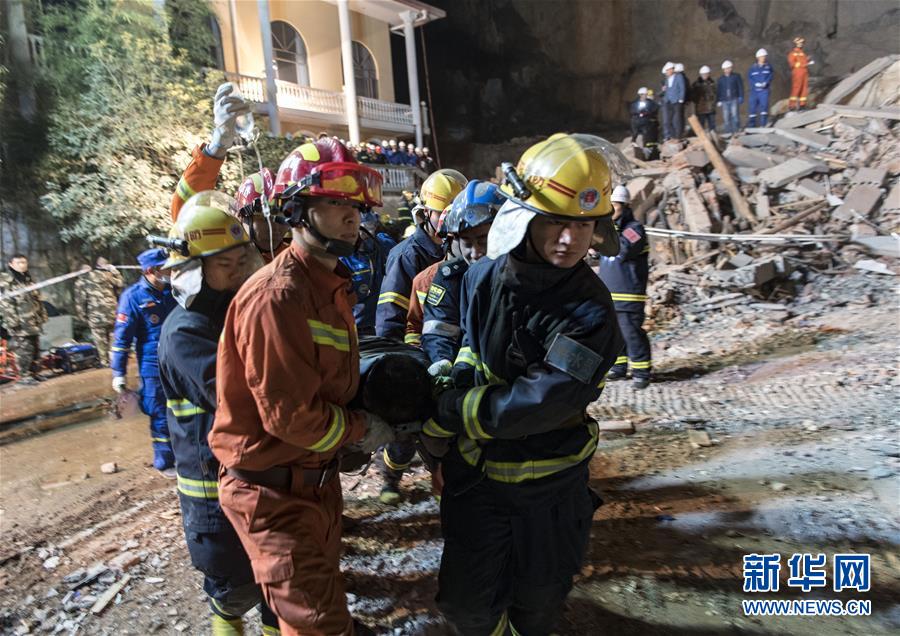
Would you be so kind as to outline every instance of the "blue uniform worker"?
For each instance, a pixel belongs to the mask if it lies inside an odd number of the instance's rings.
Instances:
[[[464,258],[457,258],[440,266],[428,291],[424,304],[424,319],[421,346],[432,364],[445,360],[452,364],[458,353],[461,339],[460,314],[460,298],[463,275],[468,271],[469,265]]]
[[[441,245],[436,243],[421,225],[413,234],[391,249],[387,261],[386,272],[377,301],[375,331],[376,335],[403,341],[406,330],[407,315],[413,278],[421,271],[444,257],[444,251]]]
[[[135,346],[139,374],[141,378],[141,407],[143,412],[149,416],[155,468],[162,471],[174,466],[174,461],[166,418],[165,399],[159,378],[157,347],[163,323],[176,304],[167,280],[159,274],[159,268],[166,262],[166,253],[164,249],[154,248],[141,253],[137,260],[144,274],[139,281],[125,290],[119,300],[111,350],[111,367],[113,375],[113,387],[117,390],[124,389],[130,347]]]
[[[649,340],[642,326],[645,315],[646,289],[649,271],[649,246],[644,228],[634,217],[631,208],[627,205],[629,201],[628,190],[619,185],[613,192],[612,200],[615,207],[622,212],[615,220],[619,235],[619,254],[611,257],[601,256],[598,273],[611,294],[615,307],[619,326],[625,341],[624,352],[618,356],[609,376],[612,379],[623,378],[629,364],[636,388],[644,388],[648,385],[651,371],[651,350]]]
[[[350,256],[339,259],[350,270],[352,287],[358,302],[353,308],[354,316],[359,335],[374,335],[377,304],[386,270],[386,265],[389,253],[396,244],[388,235],[382,232],[372,232],[362,229],[360,234],[361,238],[354,253]]]
[[[773,74],[773,67],[766,61],[767,53],[765,49],[760,49],[757,53],[757,62],[752,65],[748,73],[748,79],[750,90],[748,108],[748,126],[766,126],[768,113],[770,90]]]

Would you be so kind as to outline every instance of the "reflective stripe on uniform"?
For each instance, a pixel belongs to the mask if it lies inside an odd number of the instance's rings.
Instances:
[[[492,436],[486,433],[483,428],[478,417],[478,411],[481,401],[490,385],[484,385],[469,390],[463,399],[462,410],[463,421],[466,433],[471,439],[485,440],[492,439]]]
[[[153,442],[166,443],[170,443],[170,438],[168,437],[152,437],[151,440]]]
[[[336,328],[322,322],[316,320],[308,319],[307,322],[310,328],[312,334],[312,338],[315,343],[326,346],[330,346],[340,351],[346,352],[350,352],[350,343],[349,332],[345,329]]]
[[[207,413],[204,409],[193,404],[189,401],[184,399],[171,399],[167,401],[167,406],[172,412],[175,417],[186,417],[204,413]]]
[[[456,434],[443,428],[432,418],[430,418],[424,423],[422,431],[426,436],[443,438],[456,436],[454,435]]]
[[[470,438],[462,436],[458,438],[457,445],[460,454],[466,462],[472,466],[477,466],[479,460],[481,456],[481,450],[478,444],[478,442]]]
[[[115,346],[111,346],[111,351],[118,352],[126,352],[130,350],[129,348],[124,348]]]
[[[504,636],[508,625],[508,616],[505,610],[493,631],[490,634],[490,636]]]
[[[651,361],[629,361],[632,368],[637,369],[647,369],[651,367]]]
[[[627,356],[622,355],[624,356],[618,356],[615,361],[614,365],[622,365],[626,364],[628,360]]]
[[[647,294],[616,293],[611,293],[612,300],[622,302],[643,302],[647,300]]]
[[[422,344],[421,343],[421,334],[415,333],[406,333],[404,336],[404,344],[418,345]]]
[[[604,378],[597,386],[597,388],[601,389],[605,388],[606,384],[606,381],[605,376]]]
[[[329,404],[332,414],[329,429],[321,439],[313,445],[305,448],[310,451],[322,453],[332,450],[339,442],[342,439],[346,429],[344,410],[337,406]]]
[[[409,298],[398,293],[394,292],[382,292],[379,296],[377,305],[386,304],[395,304],[408,311],[409,307]]]
[[[411,464],[410,462],[404,463],[397,463],[391,460],[388,452],[388,448],[384,447],[382,455],[385,464],[390,470],[397,471],[401,471],[405,470],[409,468]]]
[[[425,303],[427,296],[427,292],[416,290],[416,292],[417,298],[420,304],[425,304]]]
[[[587,424],[590,434],[590,438],[578,453],[564,457],[520,462],[498,462],[489,460],[485,461],[485,470],[488,478],[505,483],[520,483],[527,480],[543,478],[575,466],[595,453],[598,444],[599,426],[594,420]]]
[[[176,187],[176,192],[180,199],[185,202],[192,196],[196,193],[190,186],[184,177],[181,177]]]
[[[218,499],[218,485],[216,481],[197,480],[187,478],[177,475],[177,489],[183,494],[190,497],[204,499]]]
[[[281,634],[280,629],[274,626],[266,625],[262,625],[262,632],[263,636],[280,636]]]
[[[461,328],[457,325],[452,324],[437,320],[429,320],[424,322],[423,326],[422,335],[427,335],[432,334],[454,338],[458,337],[461,332]]]
[[[481,362],[479,354],[477,352],[473,352],[470,347],[462,347],[459,352],[454,362],[454,365],[459,364],[463,364],[474,367],[480,371],[484,370]]]

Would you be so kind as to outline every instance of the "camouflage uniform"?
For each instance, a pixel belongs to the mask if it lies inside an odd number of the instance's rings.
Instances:
[[[105,366],[109,366],[110,358],[110,342],[114,326],[119,293],[124,286],[124,281],[119,271],[111,266],[107,269],[95,268],[75,280],[75,312],[77,317],[88,325],[101,362]]]
[[[10,335],[10,350],[15,353],[20,376],[24,377],[31,373],[33,364],[39,352],[39,338],[42,328],[48,317],[39,292],[35,290],[24,294],[0,300],[0,321]],[[19,274],[10,269],[0,272],[0,297],[35,283],[28,274]]]

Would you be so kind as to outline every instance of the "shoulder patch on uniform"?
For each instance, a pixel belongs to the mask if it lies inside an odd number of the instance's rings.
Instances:
[[[439,285],[432,283],[427,293],[426,302],[434,306],[438,306],[444,297],[447,290]]]
[[[116,314],[116,321],[119,322],[124,323],[128,323],[129,320],[127,315],[121,312]]]
[[[640,241],[642,237],[637,231],[630,227],[625,229],[622,233],[625,238],[631,243],[636,243]]]
[[[544,362],[554,368],[569,375],[583,384],[590,384],[593,379],[603,360],[602,356],[571,338],[557,333],[545,356]]]

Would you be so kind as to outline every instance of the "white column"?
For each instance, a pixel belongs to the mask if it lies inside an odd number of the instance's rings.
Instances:
[[[237,26],[235,0],[229,0],[229,14],[231,37],[233,50],[234,66],[234,71],[237,75],[241,73],[238,49]]]
[[[411,107],[417,147],[422,147],[424,143],[418,77],[414,22],[418,14],[412,10],[401,13],[403,23],[408,80]]]
[[[360,131],[354,69],[353,63],[351,27],[348,0],[337,0],[339,19],[343,73],[344,94],[346,115],[349,132],[349,143],[358,144],[361,138]]]
[[[260,30],[263,46],[266,82],[267,104],[270,123],[270,132],[275,135],[280,135],[280,124],[277,100],[277,88],[273,66],[274,60],[269,9],[269,0],[257,0],[258,14],[260,22]]]

